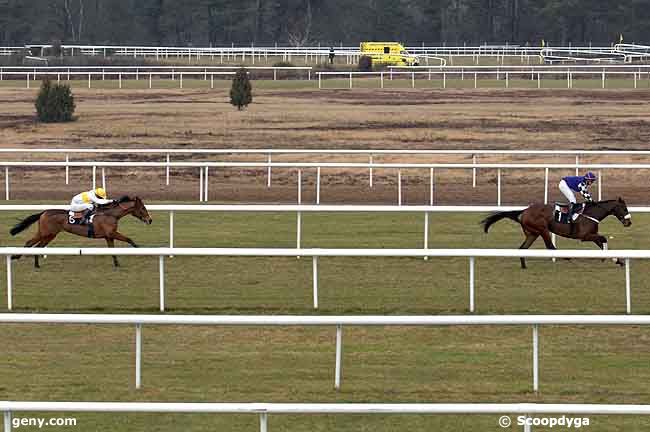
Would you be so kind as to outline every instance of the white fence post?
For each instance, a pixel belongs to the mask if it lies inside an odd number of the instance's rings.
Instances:
[[[65,184],[68,185],[69,183],[69,167],[70,166],[66,165],[65,170]],[[69,163],[69,156],[70,155],[66,154],[66,164]]]
[[[423,247],[424,249],[428,249],[428,245],[429,227],[429,213],[425,211],[424,226],[424,236]],[[428,256],[427,258],[425,255],[424,260],[428,260]]]
[[[174,211],[170,211],[169,214],[169,247],[172,248],[174,247]]]
[[[312,261],[313,279],[313,301],[314,309],[318,309],[318,257],[314,256]]]
[[[102,167],[101,170],[102,184],[102,188],[107,189],[106,184],[106,178],[105,167]]]
[[[602,171],[599,171],[598,176],[598,200],[601,201],[602,201]]]
[[[545,180],[544,199],[544,203],[547,204],[548,204],[549,189],[549,168],[545,168]]]
[[[4,432],[11,432],[12,430],[12,421],[11,412],[9,411],[5,411],[4,414]]]
[[[534,392],[539,392],[539,327],[536,323],[533,327],[533,388]]]
[[[301,213],[299,210],[297,213],[297,231],[296,244],[296,248],[299,249],[301,248]]]
[[[92,169],[92,188],[93,190],[96,189],[96,166],[93,166]]]
[[[470,289],[469,296],[469,309],[471,313],[475,312],[475,257],[469,257],[469,291]]]
[[[575,158],[575,165],[576,163],[575,171],[575,175],[578,176],[579,174],[579,167],[578,169],[579,161],[579,155],[576,155]]]
[[[497,171],[497,205],[500,206],[501,206],[501,171],[500,167]]]
[[[135,375],[136,373],[135,381],[136,389],[141,389],[141,372],[142,350],[142,324],[136,324],[136,356]]]
[[[316,204],[320,204],[320,191],[321,171],[321,167],[317,167],[317,171],[316,188]]]
[[[268,432],[268,414],[265,412],[261,412],[260,415],[260,432]]]
[[[170,159],[171,159],[170,154],[167,154],[166,157],[166,162],[167,164],[165,172],[166,176],[166,186],[169,186],[170,182],[170,165],[169,167]]]
[[[10,185],[9,187],[10,182],[9,171],[9,166],[5,167],[5,200],[8,201],[10,200]]]
[[[631,298],[630,275],[630,259],[626,257],[625,262],[625,267],[626,289],[626,310],[627,314],[631,314]]]
[[[204,202],[208,202],[208,196],[209,174],[209,167],[207,166],[205,167],[204,184],[204,189],[205,187],[204,194]]]
[[[373,169],[371,166],[369,169],[369,187],[372,188],[373,188]],[[369,158],[369,164],[373,164],[373,155],[370,155]]]
[[[340,389],[341,378],[342,348],[342,327],[339,323],[336,328],[336,351],[335,374],[335,388],[336,390]]]
[[[164,256],[160,255],[159,258],[159,294],[160,298],[159,299],[160,311],[163,312],[165,311],[165,285],[164,262]]]
[[[7,308],[10,312],[13,308],[13,295],[12,290],[13,292],[12,279],[12,263],[11,256],[7,254],[6,259],[6,265],[7,287]]]
[[[270,188],[271,186],[271,177],[272,171],[271,173],[272,168],[270,164],[272,163],[272,155],[270,154],[268,154],[268,165],[269,163],[267,170],[267,188]]]
[[[477,170],[478,169],[474,168],[472,170],[472,178],[473,188],[476,188],[476,184]],[[472,155],[473,164],[476,165],[477,161],[477,157],[476,155]]]
[[[302,201],[301,196],[301,192],[302,174],[302,170],[300,169],[298,170],[297,187],[297,204],[300,205]]]
[[[204,192],[203,183],[203,176],[204,172],[203,167],[199,167],[200,174],[199,175],[199,202],[203,202],[203,190]]]

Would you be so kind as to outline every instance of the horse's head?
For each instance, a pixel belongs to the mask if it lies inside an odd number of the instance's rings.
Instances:
[[[147,210],[143,202],[140,198],[136,196],[133,200],[134,202],[134,206],[132,214],[146,224],[152,224],[152,219]]]
[[[631,217],[625,202],[620,196],[614,203],[614,207],[613,207],[611,212],[625,227],[629,227],[632,224]]]

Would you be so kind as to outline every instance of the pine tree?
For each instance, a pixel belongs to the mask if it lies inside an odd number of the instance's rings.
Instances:
[[[38,118],[42,122],[65,122],[72,121],[75,108],[74,98],[68,85],[57,84],[53,84],[48,80],[44,80],[41,87],[35,102]]]
[[[241,110],[250,104],[253,100],[252,93],[252,87],[248,75],[248,73],[245,68],[241,68],[236,73],[232,83],[230,94],[231,104]]]

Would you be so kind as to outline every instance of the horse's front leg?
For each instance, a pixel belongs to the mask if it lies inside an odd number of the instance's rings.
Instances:
[[[119,240],[129,244],[133,247],[137,248],[138,246],[133,240],[117,231],[116,231],[110,235],[115,240]]]
[[[112,238],[107,237],[106,239],[107,245],[110,248],[114,248],[114,239]],[[114,267],[116,268],[120,267],[120,265],[117,256],[113,255],[112,258]]]
[[[606,237],[598,234],[594,234],[589,236],[585,237],[584,241],[591,241],[595,243],[601,250],[608,251],[608,242]],[[620,266],[625,266],[625,262],[618,258],[614,259],[613,257],[612,261]],[[605,262],[605,259],[601,260]]]

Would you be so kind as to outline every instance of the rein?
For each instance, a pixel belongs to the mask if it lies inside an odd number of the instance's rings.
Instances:
[[[595,207],[605,210],[607,212],[605,216],[606,217],[610,215],[614,215],[613,211],[614,209],[607,210],[607,209],[602,206],[599,202],[591,202],[592,206]],[[598,224],[603,220],[599,220],[591,216],[585,215],[583,211],[583,213],[579,215],[585,218],[594,222]],[[631,215],[629,213],[622,219],[631,219]],[[587,210],[585,207],[585,211]]]

